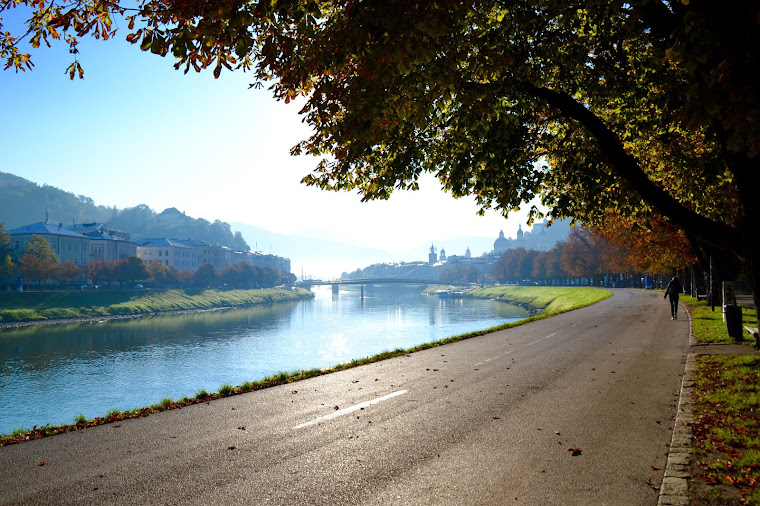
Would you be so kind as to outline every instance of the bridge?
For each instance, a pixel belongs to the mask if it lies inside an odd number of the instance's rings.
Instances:
[[[369,278],[365,279],[348,279],[328,280],[303,280],[295,283],[294,286],[306,288],[310,288],[314,286],[324,286],[331,285],[333,294],[339,293],[340,286],[361,285],[361,296],[363,299],[364,291],[364,285],[378,285],[395,284],[418,285],[425,285],[436,284],[439,282],[435,280],[405,279],[407,278]]]
[[[439,282],[435,280],[405,279],[407,278],[367,278],[365,279],[354,279],[322,280],[305,280],[296,282],[294,286],[302,287],[336,285],[358,285],[381,284],[404,284],[423,285],[436,284]]]

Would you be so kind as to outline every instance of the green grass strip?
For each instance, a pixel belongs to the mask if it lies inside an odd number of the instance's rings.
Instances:
[[[689,488],[690,502],[697,504],[760,504],[760,421],[758,417],[760,410],[760,356],[756,355],[701,355],[697,357],[694,390],[694,421],[691,425],[694,438],[692,445],[693,456],[692,479]],[[730,344],[735,342],[729,337],[720,305],[713,310],[708,303],[689,296],[682,296],[681,300],[687,305],[692,319],[693,338],[701,344]],[[742,325],[757,326],[756,314],[752,308],[742,307]],[[754,344],[751,336],[742,329],[742,344]]]
[[[492,287],[478,288],[467,290],[466,294],[473,297],[494,299],[515,304],[519,304],[542,310],[543,314],[554,315],[593,304],[612,295],[610,291],[597,288],[565,287],[513,286],[494,286]]]
[[[693,484],[690,488],[691,501],[696,504],[760,504],[760,381],[760,355],[700,355],[696,363],[694,402],[695,420],[692,424],[694,463],[692,470]]]
[[[690,296],[683,295],[679,298],[688,307],[692,321],[694,338],[700,343],[728,344],[736,342],[728,336],[726,324],[723,320],[722,306],[715,306],[714,312],[706,301],[700,301]],[[754,342],[749,334],[744,329],[744,325],[757,327],[757,323],[756,314],[753,308],[744,307],[740,307],[742,314],[742,342],[745,342],[745,338],[752,341],[746,341],[746,344],[754,344]]]
[[[88,291],[0,293],[0,323],[6,323],[114,316],[142,315],[175,311],[204,310],[226,307],[244,307],[313,298],[313,292],[301,289],[295,291],[282,288],[238,290],[119,290]]]

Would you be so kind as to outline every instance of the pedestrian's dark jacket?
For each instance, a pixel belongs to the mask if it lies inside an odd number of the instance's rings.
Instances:
[[[682,286],[677,278],[673,278],[667,286],[666,291],[666,295],[670,295],[672,297],[678,297],[683,290]]]

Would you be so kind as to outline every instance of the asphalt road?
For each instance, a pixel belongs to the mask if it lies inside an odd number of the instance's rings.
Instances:
[[[0,502],[35,504],[363,504],[568,504],[654,505],[662,479],[688,344],[688,320],[670,321],[668,302],[655,292],[617,289],[613,297],[589,307],[530,324],[379,363],[297,383],[0,449]]]

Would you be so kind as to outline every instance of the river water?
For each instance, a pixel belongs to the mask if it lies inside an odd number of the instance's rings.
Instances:
[[[72,423],[79,414],[91,419],[115,409],[121,411],[155,404],[166,398],[177,400],[185,396],[191,397],[201,390],[216,392],[224,384],[235,386],[282,372],[326,367],[400,348],[404,348],[525,318],[529,315],[523,308],[499,302],[475,299],[448,299],[421,295],[419,286],[366,286],[362,298],[360,287],[342,287],[338,295],[333,295],[329,287],[316,288],[313,300],[244,309],[110,321],[30,327],[0,330],[0,433],[6,434],[16,429]]]

